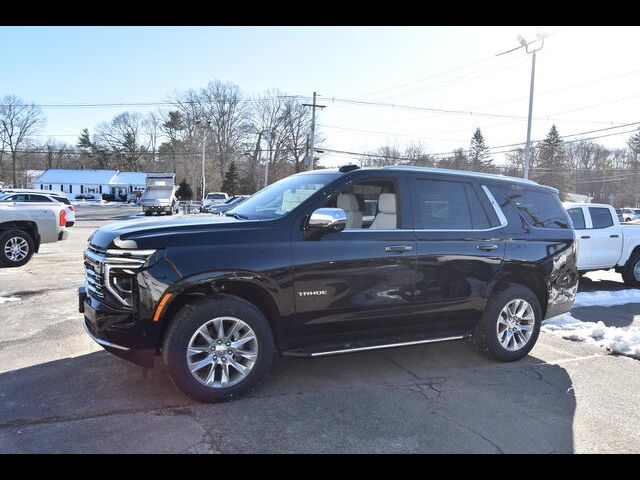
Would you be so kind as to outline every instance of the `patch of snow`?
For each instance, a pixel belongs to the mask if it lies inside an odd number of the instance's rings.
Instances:
[[[634,303],[640,303],[640,290],[636,289],[624,289],[626,290],[612,291],[578,292],[573,307],[600,306],[606,306],[604,307]]]
[[[0,304],[2,304],[10,302],[20,301],[20,298],[16,297],[4,297],[0,296]]]
[[[540,331],[553,334],[569,340],[584,341],[604,348],[614,353],[625,355],[640,359],[640,327],[633,327],[626,329],[615,327],[608,327],[602,321],[594,322],[586,322],[576,319],[569,312],[544,321]],[[613,293],[611,292],[593,292],[596,293]]]

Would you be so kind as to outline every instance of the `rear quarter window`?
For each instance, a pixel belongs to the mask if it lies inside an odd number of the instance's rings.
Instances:
[[[514,206],[520,214],[523,219],[531,226],[539,228],[562,229],[571,229],[571,222],[557,195],[551,192],[529,190],[520,188],[498,187],[493,186],[489,188],[493,194],[503,198]]]

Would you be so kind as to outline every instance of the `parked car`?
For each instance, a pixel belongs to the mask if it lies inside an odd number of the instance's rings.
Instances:
[[[43,203],[56,202],[63,203],[66,207],[66,226],[71,227],[75,224],[75,217],[76,207],[72,205],[71,201],[64,194],[52,193],[49,191],[43,191],[33,190],[34,193],[12,193],[0,194],[0,202],[35,203]]]
[[[622,211],[623,221],[625,222],[629,222],[640,219],[640,209],[626,208],[622,208],[621,211]]]
[[[213,214],[222,215],[224,214],[244,201],[250,197],[247,195],[236,195],[229,198],[225,203],[218,205],[210,205],[202,208],[204,212]]]
[[[497,361],[514,361],[526,355],[536,343],[542,320],[569,311],[574,300],[578,282],[574,230],[555,189],[527,180],[494,175],[414,167],[360,168],[352,166],[299,173],[274,183],[237,206],[224,216],[188,217],[169,223],[165,221],[116,223],[94,231],[85,252],[86,286],[78,291],[86,332],[107,350],[146,367],[152,367],[157,353],[161,353],[174,383],[187,394],[200,401],[213,402],[243,394],[255,386],[270,368],[274,352],[289,356],[314,357],[400,346],[470,338]],[[369,226],[364,224],[355,193],[377,194],[377,213]]]
[[[68,230],[66,230],[66,209],[64,204],[56,202],[20,204],[9,202],[0,202],[0,266],[7,267],[18,267],[27,263],[34,253],[38,252],[41,244],[59,241],[68,237]]]
[[[624,222],[624,217],[621,208],[615,208],[615,211],[618,218],[619,222]]]
[[[101,199],[101,195],[97,194],[83,194],[85,193],[81,194],[75,195],[75,199],[78,200],[90,200],[95,201]]]
[[[606,204],[578,203],[564,203],[572,220],[579,246],[578,251],[578,269],[582,274],[590,271],[614,268],[616,272],[622,274],[623,279],[626,284],[635,288],[640,288],[640,225],[628,224],[621,225],[613,207]]]
[[[229,198],[228,194],[223,192],[213,192],[207,193],[203,201],[203,206],[202,204],[203,209],[210,206],[215,206],[224,204]]]

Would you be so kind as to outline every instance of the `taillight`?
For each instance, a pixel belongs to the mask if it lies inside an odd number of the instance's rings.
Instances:
[[[66,209],[62,209],[60,212],[59,222],[59,226],[65,227],[66,225]]]

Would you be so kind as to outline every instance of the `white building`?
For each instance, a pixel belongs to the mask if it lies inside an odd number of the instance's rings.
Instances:
[[[121,172],[117,170],[65,169],[48,169],[33,182],[33,188],[45,190],[58,190],[64,192],[72,201],[79,195],[92,195],[98,200],[102,194],[113,194],[116,200],[123,200],[134,195],[135,192],[143,192],[145,188],[146,173],[140,172]]]

